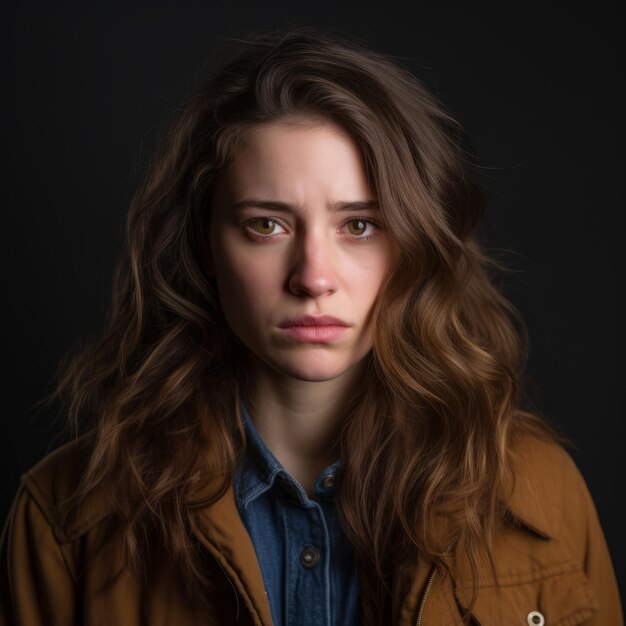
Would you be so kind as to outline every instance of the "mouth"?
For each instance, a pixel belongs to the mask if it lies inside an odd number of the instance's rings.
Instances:
[[[349,326],[332,324],[314,325],[301,325],[284,326],[279,328],[280,332],[286,336],[298,341],[310,343],[331,343],[341,338],[349,330]]]
[[[336,317],[328,315],[315,316],[309,315],[304,315],[284,321],[279,324],[279,328],[310,326],[327,326],[348,327],[351,325]]]

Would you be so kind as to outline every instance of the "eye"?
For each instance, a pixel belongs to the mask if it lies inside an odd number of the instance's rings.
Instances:
[[[276,225],[281,227],[278,221],[273,218],[263,217],[258,218],[253,218],[249,220],[246,220],[245,224],[246,226],[255,225],[260,225],[260,228],[254,228],[253,232],[264,236],[268,236],[274,234]]]
[[[374,226],[376,231],[378,224],[370,220],[363,218],[353,218],[344,224],[349,226],[349,230],[356,238],[361,239],[368,239],[372,236],[371,234],[366,237],[361,237],[366,230],[368,225]],[[355,226],[355,230],[358,232],[353,232],[350,226]]]

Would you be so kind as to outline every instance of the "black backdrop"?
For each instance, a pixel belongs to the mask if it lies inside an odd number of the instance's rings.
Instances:
[[[624,377],[618,297],[624,281],[618,267],[618,242],[622,237],[624,145],[622,33],[617,3],[517,5],[497,2],[334,4],[324,1],[298,6],[291,2],[151,2],[126,5],[42,2],[5,6],[2,45],[3,72],[4,198],[2,214],[2,259],[5,305],[2,309],[2,347],[7,367],[3,382],[0,516],[4,520],[21,473],[49,451],[60,428],[53,409],[34,412],[32,405],[50,391],[53,372],[61,355],[99,330],[108,301],[114,263],[122,245],[125,211],[154,139],[154,130],[166,120],[203,71],[224,37],[245,35],[251,28],[309,24],[361,37],[376,49],[394,55],[431,86],[464,124],[483,163],[483,179],[490,197],[485,223],[486,244],[493,250],[506,250],[507,264],[513,269],[506,293],[526,317],[532,343],[529,365],[533,396],[544,414],[555,421],[579,446],[572,453],[586,479],[597,505],[622,590],[626,588],[624,518],[622,514],[624,403],[619,383]]]

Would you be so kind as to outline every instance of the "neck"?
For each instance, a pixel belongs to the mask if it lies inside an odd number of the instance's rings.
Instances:
[[[288,471],[292,468],[308,468],[312,471],[320,470],[338,459],[339,452],[336,446],[347,407],[359,383],[363,378],[365,363],[364,359],[350,369],[333,379],[322,381],[303,381],[286,376],[262,363],[256,363],[253,390],[246,406],[257,431],[267,446]]]

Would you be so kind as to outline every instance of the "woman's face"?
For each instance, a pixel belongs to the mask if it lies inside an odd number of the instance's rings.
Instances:
[[[309,120],[272,122],[253,127],[233,160],[219,175],[212,198],[210,225],[210,271],[215,276],[221,306],[232,330],[256,357],[280,373],[300,380],[321,381],[338,377],[358,362],[371,350],[370,314],[381,284],[393,258],[393,246],[382,226],[382,216],[367,182],[362,156],[356,143],[339,127],[329,122],[313,123]],[[289,321],[304,315],[336,317],[347,326],[293,327]]]

